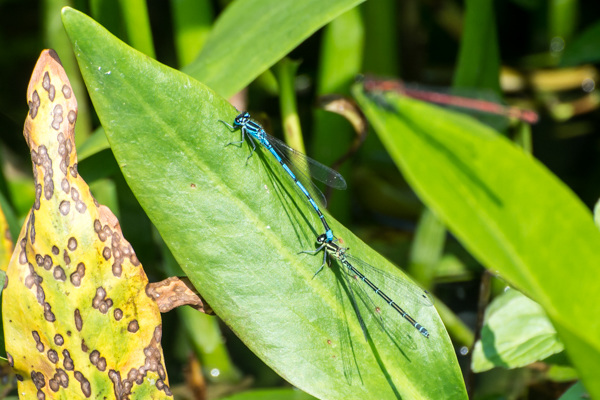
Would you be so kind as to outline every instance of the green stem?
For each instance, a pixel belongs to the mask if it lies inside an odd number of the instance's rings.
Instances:
[[[280,98],[280,106],[284,135],[286,143],[291,147],[301,152],[305,153],[305,148],[299,119],[297,111],[297,107],[295,93],[295,77],[299,62],[293,61],[285,57],[276,65],[275,70],[279,82]]]
[[[147,5],[145,0],[122,0],[120,3],[128,37],[128,41],[131,46],[152,58],[156,59],[148,12]]]

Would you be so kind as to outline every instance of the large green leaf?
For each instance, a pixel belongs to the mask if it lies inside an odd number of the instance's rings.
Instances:
[[[260,74],[273,65],[317,30],[341,14],[365,0],[353,0],[237,0],[224,11],[215,24],[210,36],[197,59],[183,70],[191,76],[204,83],[223,96],[228,97],[245,87]]]
[[[341,290],[336,284],[339,271],[327,268],[313,279],[322,259],[321,255],[297,254],[302,250],[314,248],[314,241],[321,228],[318,218],[271,156],[260,149],[247,162],[248,146],[224,146],[229,142],[239,140],[239,132],[231,133],[218,119],[233,120],[236,111],[225,100],[202,84],[149,58],[125,45],[88,17],[70,8],[64,8],[63,22],[71,40],[90,95],[127,182],[185,272],[214,310],[248,346],[279,374],[298,387],[319,398],[465,398],[465,389],[452,345],[433,307],[419,307],[401,291],[414,286],[383,278],[381,282],[432,334],[427,340],[397,314],[385,320],[386,333],[363,309],[370,340],[365,339],[347,296],[337,296]],[[390,273],[395,267],[328,216],[334,230],[354,254]],[[382,315],[388,315],[391,307],[381,304]],[[408,282],[397,272],[393,272],[400,281]]]
[[[556,328],[590,393],[600,396],[600,383],[596,373],[600,368],[600,303],[593,300],[600,289],[600,233],[594,225],[591,213],[569,189],[536,160],[500,135],[468,117],[458,115],[424,103],[390,94],[380,94],[367,98],[357,85],[354,92],[382,141],[407,179],[425,203],[439,215],[449,228],[483,264],[526,293],[543,307]]]

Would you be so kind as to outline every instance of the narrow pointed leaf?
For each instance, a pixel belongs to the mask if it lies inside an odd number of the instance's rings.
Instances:
[[[224,97],[229,97],[246,86],[259,75],[277,62],[317,30],[335,18],[365,0],[305,0],[301,1],[291,0],[239,0],[232,3],[217,20],[203,49],[196,61],[184,68],[185,72],[209,86]]]
[[[600,367],[600,303],[593,300],[600,289],[600,233],[594,224],[591,213],[569,189],[540,163],[501,135],[469,118],[420,102],[391,94],[366,96],[357,85],[354,93],[379,136],[408,181],[426,204],[435,211],[449,228],[484,265],[523,291],[542,306],[557,330],[570,356],[590,392],[600,397],[600,384],[595,373]]]
[[[63,10],[63,21],[74,46],[85,81],[116,158],[132,190],[191,281],[213,309],[252,350],[277,372],[297,387],[320,398],[464,398],[464,387],[452,346],[433,307],[405,306],[432,334],[427,340],[402,318],[386,319],[387,334],[381,330],[375,319],[365,315],[371,341],[366,342],[347,296],[337,299],[336,264],[312,278],[322,261],[322,255],[297,254],[312,249],[321,225],[311,207],[294,188],[294,184],[270,155],[259,148],[250,159],[248,144],[225,146],[240,139],[240,132],[231,132],[219,119],[231,122],[237,113],[226,101],[202,84],[131,49],[83,14],[68,8]],[[393,272],[393,266],[329,217],[332,227],[358,257],[389,272]],[[401,289],[395,281],[386,279],[383,283]],[[411,285],[404,276],[397,276],[406,285]]]

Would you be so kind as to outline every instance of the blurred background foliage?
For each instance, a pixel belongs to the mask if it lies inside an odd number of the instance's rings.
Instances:
[[[347,121],[322,109],[321,95],[348,95],[357,74],[370,74],[429,85],[453,87],[479,97],[477,89],[492,91],[511,104],[538,111],[541,120],[529,131],[514,124],[505,124],[502,131],[534,154],[592,209],[599,196],[600,148],[597,131],[599,95],[596,86],[600,56],[600,3],[593,1],[561,0],[464,1],[446,0],[371,0],[348,12],[315,33],[272,68],[262,74],[231,101],[240,109],[248,109],[270,131],[325,164],[337,166],[349,182],[349,190],[331,196],[329,211],[371,245],[435,292],[439,311],[454,342],[469,389],[475,398],[558,399],[577,377],[559,346],[547,360],[523,364],[516,360],[512,369],[493,368],[477,363],[478,375],[471,372],[471,356],[482,308],[478,301],[483,269],[420,203],[376,138],[370,133],[358,151],[338,163],[356,142],[356,134]],[[141,0],[0,0],[0,160],[0,202],[14,239],[34,199],[30,158],[21,132],[27,108],[25,93],[33,66],[42,48],[54,48],[60,55],[80,103],[76,139],[80,160],[79,169],[99,201],[113,209],[152,282],[182,272],[127,186],[105,140],[79,74],[71,46],[62,29],[59,10],[66,5],[85,12],[130,45],[169,66],[185,70],[202,49],[213,24],[229,2],[200,0],[147,1]],[[286,383],[248,350],[216,319],[187,308],[163,315],[165,353],[171,384],[178,398],[219,398],[252,389],[279,388],[275,391],[257,390],[235,398],[307,398],[311,396],[286,388]],[[505,285],[494,278],[491,292],[499,295]],[[291,116],[295,129],[280,129]],[[569,390],[576,395],[583,390],[579,385]],[[503,302],[524,301],[511,297]],[[10,387],[10,375],[2,382]],[[494,15],[488,19],[478,19],[481,15]],[[490,14],[481,8],[494,8]]]

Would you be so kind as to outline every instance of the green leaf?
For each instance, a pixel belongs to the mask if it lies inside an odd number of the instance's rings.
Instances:
[[[384,333],[375,319],[362,308],[370,338],[367,343],[346,295],[338,299],[336,262],[312,279],[322,260],[322,255],[297,254],[301,250],[313,249],[315,238],[322,227],[311,207],[294,188],[294,184],[271,156],[260,148],[248,161],[249,146],[225,145],[240,138],[239,132],[232,133],[218,119],[232,121],[236,114],[227,101],[202,84],[135,51],[117,39],[88,17],[70,8],[63,9],[64,25],[72,42],[93,103],[107,134],[111,147],[129,185],[183,269],[208,303],[253,352],[292,384],[319,398],[465,398],[465,389],[452,345],[433,307],[419,307],[401,297],[397,298],[432,334],[426,339],[397,314],[385,321],[388,334]],[[332,219],[328,218],[333,229],[355,255],[409,283],[392,265]],[[393,289],[390,293],[409,287],[384,278],[381,284]],[[386,304],[381,304],[382,315],[392,311]]]
[[[306,0],[302,1],[288,0],[239,0],[234,2],[224,11],[216,22],[211,33],[198,58],[182,70],[205,84],[224,97],[229,97],[246,86],[260,74],[273,65],[317,30],[341,14],[365,0]]]
[[[313,400],[315,398],[307,394],[296,389],[286,388],[282,389],[274,389],[254,390],[245,392],[224,398],[223,400]]]
[[[571,191],[539,162],[497,133],[469,118],[424,103],[390,94],[367,98],[358,85],[353,92],[382,141],[409,183],[427,205],[432,208],[469,251],[484,265],[521,290],[541,305],[551,320],[590,393],[600,396],[600,384],[595,374],[600,368],[600,303],[593,300],[600,289],[600,233],[593,223],[591,213]]]
[[[82,145],[78,147],[78,160],[79,162],[104,150],[110,148],[110,146],[106,138],[103,127],[100,127],[94,131],[94,132]]]
[[[585,388],[581,382],[576,382],[561,396],[559,400],[578,400],[582,399],[589,398],[589,395],[585,389]]]
[[[550,356],[563,350],[563,344],[559,341],[556,331],[539,305],[515,290],[509,290],[498,297],[492,302],[486,311],[485,321],[482,329],[481,338],[475,345],[472,362],[472,369],[476,372],[483,372],[495,367],[515,368],[522,367]]]
[[[499,79],[500,65],[497,34],[492,1],[466,0],[465,26],[460,46],[459,59],[453,85],[454,87],[486,88],[494,90],[496,93],[500,92]]]
[[[576,66],[588,63],[597,63],[600,59],[600,50],[598,46],[600,39],[600,21],[590,26],[582,33],[568,44],[565,49],[560,65],[564,67],[569,66]]]
[[[214,11],[211,0],[176,0],[171,2],[171,9],[175,47],[179,66],[185,66],[192,62],[198,55],[209,35],[212,25]]]
[[[151,57],[155,58],[155,53],[147,6],[146,0],[121,0],[119,3],[123,17],[123,19],[127,32],[128,39],[131,44],[135,48]]]

